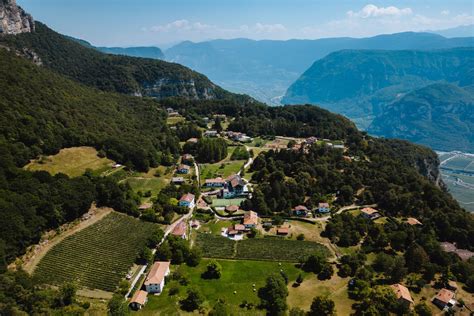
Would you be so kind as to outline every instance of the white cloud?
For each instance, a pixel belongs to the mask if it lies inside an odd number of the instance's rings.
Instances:
[[[184,19],[180,19],[169,23],[142,28],[142,32],[148,32],[160,34],[160,37],[172,37],[179,40],[189,39],[190,40],[200,40],[212,38],[227,38],[246,37],[260,39],[266,38],[279,39],[288,36],[288,29],[281,23],[269,24],[258,22],[252,25],[246,25],[246,24],[235,27],[221,27],[217,25],[211,25],[200,22],[194,22]]]
[[[378,7],[373,4],[368,4],[360,10],[355,12],[351,10],[347,12],[347,15],[352,18],[361,18],[365,19],[367,18],[390,17],[400,17],[404,16],[411,15],[413,12],[411,8],[405,8],[401,9],[394,6],[382,7]]]
[[[448,10],[444,10],[440,12],[441,14],[441,15],[445,16],[450,15],[450,11]]]

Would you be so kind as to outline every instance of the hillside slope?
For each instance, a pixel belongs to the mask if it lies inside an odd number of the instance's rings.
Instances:
[[[230,91],[241,93],[246,93],[262,101],[278,104],[280,100],[276,97],[282,96],[293,81],[317,60],[324,57],[328,54],[343,49],[380,49],[391,50],[414,49],[439,49],[474,46],[474,37],[449,39],[435,34],[406,32],[358,39],[354,38],[332,38],[312,40],[290,40],[286,41],[268,40],[257,41],[246,39],[216,40],[196,43],[185,41],[170,48],[164,52],[167,60],[180,63],[206,75],[212,80]]]
[[[106,91],[111,91],[130,94],[149,96],[160,99],[172,96],[179,96],[191,99],[204,99],[221,98],[230,94],[214,84],[204,76],[180,65],[153,59],[147,59],[105,54],[94,49],[86,47],[67,37],[55,32],[40,22],[35,22],[36,30],[31,33],[19,34],[15,36],[7,35],[0,37],[0,46],[7,46],[16,50],[24,56],[36,55],[37,62],[61,74],[85,84]]]
[[[284,103],[306,103],[319,104],[328,109],[348,116],[354,119],[364,118],[366,124],[368,116],[379,115],[383,110],[384,106],[406,93],[438,81],[445,81],[454,83],[461,86],[471,85],[474,81],[474,48],[455,48],[446,50],[424,51],[411,51],[346,50],[333,53],[322,59],[317,61],[295,82],[289,88],[283,100]]]
[[[459,150],[467,152],[474,152],[474,96],[465,90],[450,84],[433,84],[410,93],[387,107],[382,115],[378,116],[369,128],[370,133],[387,137],[407,139],[413,142],[423,144],[439,150]]]
[[[55,153],[62,148],[83,145],[93,146],[105,152],[110,158],[138,169],[146,170],[149,165],[155,165],[160,162],[163,152],[178,153],[178,147],[165,122],[166,115],[155,101],[111,93],[102,92],[67,79],[43,67],[39,67],[25,59],[4,50],[0,50],[0,113],[0,144],[8,145],[15,154],[16,164],[20,166],[41,153],[50,154]]]

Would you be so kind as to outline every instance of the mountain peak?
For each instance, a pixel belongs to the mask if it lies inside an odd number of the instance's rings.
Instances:
[[[29,33],[35,31],[35,26],[34,21],[31,15],[27,13],[20,7],[16,4],[16,0],[0,0],[0,35],[5,34],[12,34],[14,35],[22,33]]]

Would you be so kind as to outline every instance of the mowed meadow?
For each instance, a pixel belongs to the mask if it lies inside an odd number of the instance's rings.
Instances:
[[[113,212],[100,221],[66,238],[50,250],[39,263],[34,272],[34,277],[38,280],[47,284],[58,285],[73,281],[81,288],[97,289],[110,292],[115,290],[120,280],[124,278],[136,259],[139,252],[147,242],[147,238],[157,229],[158,225],[141,221],[132,217]]]

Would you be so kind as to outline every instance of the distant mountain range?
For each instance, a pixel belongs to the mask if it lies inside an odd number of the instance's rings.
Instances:
[[[403,138],[413,142],[427,145],[434,149],[446,151],[451,150],[458,150],[466,152],[474,152],[474,94],[472,89],[463,89],[451,84],[443,83],[437,83],[422,88],[409,93],[397,101],[387,106],[383,113],[375,119],[368,131],[373,134],[393,138]]]
[[[462,86],[468,86],[474,82],[474,48],[454,48],[443,50],[426,51],[406,50],[391,51],[381,50],[344,50],[333,53],[324,58],[317,61],[290,86],[283,100],[284,104],[299,104],[303,103],[318,104],[328,109],[358,120],[359,124],[370,121],[372,117],[382,113],[385,105],[392,102],[404,94],[438,81],[454,82]]]
[[[290,85],[294,81],[317,60],[333,52],[346,49],[418,50],[441,49],[457,47],[474,47],[474,38],[446,38],[437,34],[406,32],[358,39],[354,38],[332,38],[312,40],[295,40],[281,41],[265,40],[257,41],[246,39],[218,40],[196,43],[187,41],[174,46],[165,51],[166,60],[185,65],[208,76],[213,81],[232,92],[246,93],[262,101],[272,104],[280,104],[280,99]]]
[[[75,38],[74,37],[66,36],[68,38],[77,42],[86,47],[95,49],[101,52],[109,54],[129,56],[132,57],[139,57],[144,58],[159,59],[164,60],[164,55],[161,49],[155,46],[148,46],[126,47],[99,47],[95,46],[88,42],[84,40]]]
[[[427,32],[438,34],[448,38],[463,37],[474,37],[474,24],[469,24],[471,25],[464,25],[453,28],[446,29],[442,30],[433,31],[429,31]]]

